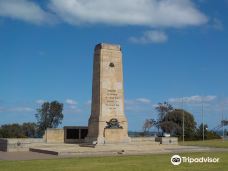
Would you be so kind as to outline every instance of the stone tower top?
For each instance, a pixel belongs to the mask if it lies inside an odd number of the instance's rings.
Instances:
[[[120,45],[114,44],[102,43],[100,43],[95,46],[95,51],[100,49],[104,49],[113,50],[121,51],[121,49]]]

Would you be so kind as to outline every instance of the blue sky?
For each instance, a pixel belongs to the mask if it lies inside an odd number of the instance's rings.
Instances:
[[[67,125],[86,125],[90,114],[90,102],[91,96],[93,52],[95,45],[101,42],[107,42],[121,45],[123,52],[124,82],[125,94],[125,112],[129,121],[129,130],[142,130],[143,121],[147,118],[156,118],[157,114],[154,108],[158,102],[168,101],[177,108],[181,107],[181,98],[184,97],[184,108],[193,113],[198,123],[202,122],[201,111],[201,102],[204,101],[205,121],[211,129],[218,125],[221,119],[221,113],[223,112],[228,119],[228,81],[227,77],[228,69],[228,33],[227,29],[228,1],[224,0],[217,1],[209,0],[123,0],[112,1],[108,0],[55,0],[40,1],[32,0],[0,0],[0,120],[0,124],[19,122],[35,121],[34,114],[43,101],[57,100],[64,103],[64,118],[62,126]]]

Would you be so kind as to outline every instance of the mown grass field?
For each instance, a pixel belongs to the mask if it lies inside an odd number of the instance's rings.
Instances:
[[[128,156],[106,157],[98,157],[76,158],[67,158],[57,159],[41,160],[19,161],[0,161],[0,170],[3,171],[154,171],[152,170],[159,171],[173,171],[171,170],[179,171],[183,171],[187,170],[191,171],[195,170],[202,171],[228,171],[228,153],[189,153],[179,154],[180,156],[193,157],[220,157],[220,163],[197,163],[191,164],[187,163],[183,163],[178,166],[172,165],[170,161],[172,154],[157,154],[141,156]]]
[[[224,148],[228,148],[228,141],[224,141],[220,139],[216,139],[218,140],[213,140],[197,141],[186,141],[183,143],[184,142],[179,142],[179,145],[196,146],[198,146],[211,147]]]

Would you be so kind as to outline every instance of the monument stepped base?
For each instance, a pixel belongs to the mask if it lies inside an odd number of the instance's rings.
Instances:
[[[30,151],[48,154],[56,155],[64,157],[65,156],[74,156],[81,157],[86,156],[84,157],[95,156],[109,156],[130,155],[135,155],[156,154],[161,154],[168,153],[170,154],[184,152],[211,152],[211,148],[207,147],[186,146],[172,145],[164,145],[160,144],[147,145],[149,144],[144,145],[140,144],[116,145],[112,145],[110,144],[101,146],[101,145],[94,147],[96,148],[86,147],[81,147],[80,145],[76,144],[43,144],[43,145],[30,148]]]
[[[42,153],[56,155],[66,155],[85,156],[100,155],[104,155],[133,154],[142,154],[158,152],[162,152],[161,144],[160,146],[157,142],[157,144],[149,144],[132,143],[128,144],[108,144],[95,146],[93,147],[83,146],[76,144],[43,144],[43,145],[30,148],[29,150],[33,152],[37,152]]]
[[[113,144],[107,143],[109,144],[101,144],[97,145],[89,144],[56,144],[45,143],[41,145],[34,147],[30,148],[29,150],[33,152],[37,152],[41,153],[64,156],[65,155],[85,156],[98,155],[106,155],[133,154],[148,154],[157,152],[158,153],[163,152],[163,148],[158,144],[160,143],[156,142],[154,137],[150,137],[142,138],[144,137],[140,137],[138,138],[131,138],[131,142],[126,144],[126,143]]]
[[[79,145],[82,147],[92,147],[94,148],[99,146],[118,145],[123,145],[121,146],[126,145],[157,145],[161,143],[155,141],[155,137],[134,137],[130,138],[129,136],[128,141],[124,142],[115,142],[115,140],[112,144],[112,142],[108,142],[104,144],[101,144],[97,143],[99,144],[85,143]]]

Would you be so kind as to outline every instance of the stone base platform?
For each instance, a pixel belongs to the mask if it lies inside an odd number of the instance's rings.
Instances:
[[[170,153],[191,152],[207,152],[211,151],[211,149],[207,147],[185,146],[173,145],[151,144],[138,144],[134,143],[136,144],[119,145],[121,144],[116,145],[112,144],[95,146],[96,147],[83,147],[77,144],[43,144],[43,145],[30,148],[30,151],[61,156],[105,156],[126,155],[138,155],[153,154]]]
[[[105,155],[126,154],[137,154],[141,153],[141,154],[158,152],[162,152],[163,148],[158,143],[148,144],[143,144],[132,143],[128,144],[109,144],[93,146],[87,146],[75,144],[42,144],[42,145],[30,148],[29,151],[56,155],[65,155],[69,156],[70,155],[80,156],[87,155],[85,156],[96,155]]]
[[[59,156],[65,155],[69,156],[70,155],[82,156],[85,155],[89,156],[94,155],[105,155],[126,154],[142,154],[158,152],[162,152],[163,148],[161,147],[159,142],[155,142],[155,137],[136,137],[129,139],[132,141],[129,143],[118,143],[96,144],[85,144],[87,143],[79,144],[69,144],[45,143],[41,145],[34,147],[30,148],[29,150],[33,152],[46,153],[46,154],[61,155]]]

